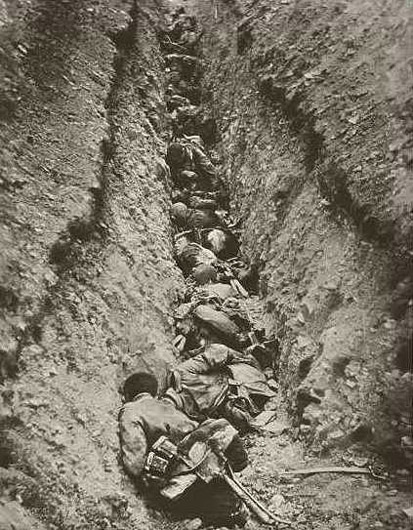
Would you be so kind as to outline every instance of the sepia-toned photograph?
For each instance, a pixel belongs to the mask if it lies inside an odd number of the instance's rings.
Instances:
[[[0,530],[413,530],[413,0],[0,0]]]

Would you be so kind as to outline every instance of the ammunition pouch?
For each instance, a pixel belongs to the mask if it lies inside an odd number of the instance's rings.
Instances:
[[[178,450],[176,445],[169,440],[166,436],[161,436],[152,446],[146,458],[144,469],[144,478],[148,484],[157,485],[161,485],[169,478],[173,468],[177,461]]]

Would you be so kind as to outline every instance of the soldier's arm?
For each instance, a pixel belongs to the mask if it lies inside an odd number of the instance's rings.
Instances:
[[[199,375],[208,373],[212,371],[235,363],[244,362],[249,362],[249,358],[245,354],[236,351],[222,344],[213,344],[207,348],[204,352],[180,364],[177,370],[178,373],[186,373],[194,375]]]
[[[202,174],[207,176],[212,179],[213,182],[216,177],[216,168],[209,159],[200,149],[193,147],[192,152],[193,158],[194,164],[195,162],[196,171]]]
[[[190,359],[180,364],[177,368],[176,372],[183,374],[188,373],[186,374],[198,375],[205,374],[213,370],[224,366],[230,362],[230,354],[229,356],[230,349],[223,345],[216,345],[216,347],[209,347],[205,352],[201,353]]]
[[[141,426],[135,419],[131,419],[127,413],[120,416],[120,427],[121,449],[123,464],[127,473],[136,478],[140,476],[144,469],[145,461],[148,449],[148,446],[145,434]]]

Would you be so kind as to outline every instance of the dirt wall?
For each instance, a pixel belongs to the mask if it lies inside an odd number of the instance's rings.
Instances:
[[[370,1],[269,1],[217,0],[194,4],[204,23],[203,53],[206,67],[204,104],[217,124],[217,140],[222,162],[222,173],[231,188],[233,212],[243,227],[243,252],[261,269],[261,291],[267,305],[268,328],[280,337],[280,384],[297,425],[297,434],[322,449],[359,442],[370,444],[396,461],[410,455],[411,393],[411,314],[412,280],[409,268],[412,249],[411,129],[412,125],[411,70],[408,65],[412,9],[406,2]]]
[[[150,368],[160,375],[167,364],[172,363],[170,310],[181,284],[181,275],[173,263],[170,235],[167,174],[162,162],[164,147],[163,65],[159,55],[157,31],[161,6],[157,2],[107,1],[21,1],[0,2],[1,90],[1,187],[0,332],[1,412],[0,463],[1,520],[11,528],[37,528],[42,522],[49,528],[111,528],[162,527],[161,520],[153,522],[118,464],[117,414],[120,404],[119,385],[132,370]]]

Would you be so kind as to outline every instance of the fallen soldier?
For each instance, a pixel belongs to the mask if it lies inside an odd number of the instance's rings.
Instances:
[[[179,233],[175,238],[175,251],[177,260],[184,273],[189,274],[192,270],[194,268],[201,264],[208,265],[213,265],[217,262],[217,258],[212,251],[203,247],[199,244],[193,241],[191,237],[186,233]]]
[[[266,401],[275,395],[268,385],[265,376],[261,371],[257,361],[250,355],[238,352],[222,344],[215,343],[206,347],[205,351],[186,361],[177,366],[171,373],[169,384],[175,392],[173,399],[178,400],[177,404],[189,417],[200,420],[209,417],[224,417],[240,431],[245,431],[253,427],[253,419],[261,410]]]
[[[177,400],[172,389],[161,399],[157,398],[158,385],[155,377],[147,373],[136,373],[129,377],[124,384],[124,393],[125,403],[119,415],[119,423],[122,461],[127,472],[136,482],[141,481],[160,496],[172,510],[187,517],[196,515],[203,518],[205,523],[230,526],[246,524],[247,511],[243,503],[227,484],[220,474],[225,472],[225,466],[228,462],[234,471],[240,471],[248,465],[248,458],[240,438],[235,429],[224,419],[207,421],[201,424],[192,420],[176,407]]]
[[[189,208],[182,202],[177,202],[172,205],[171,212],[171,217],[179,227],[197,228],[198,229],[209,228],[220,225],[220,220],[213,210],[207,209],[201,210]]]
[[[199,183],[201,188],[206,190],[210,189],[217,188],[217,179],[216,170],[214,166],[205,154],[197,141],[188,139],[182,139],[169,145],[166,158],[167,163],[170,168],[172,177],[177,184],[181,184],[181,172],[186,171],[191,171],[196,173],[200,178]]]

